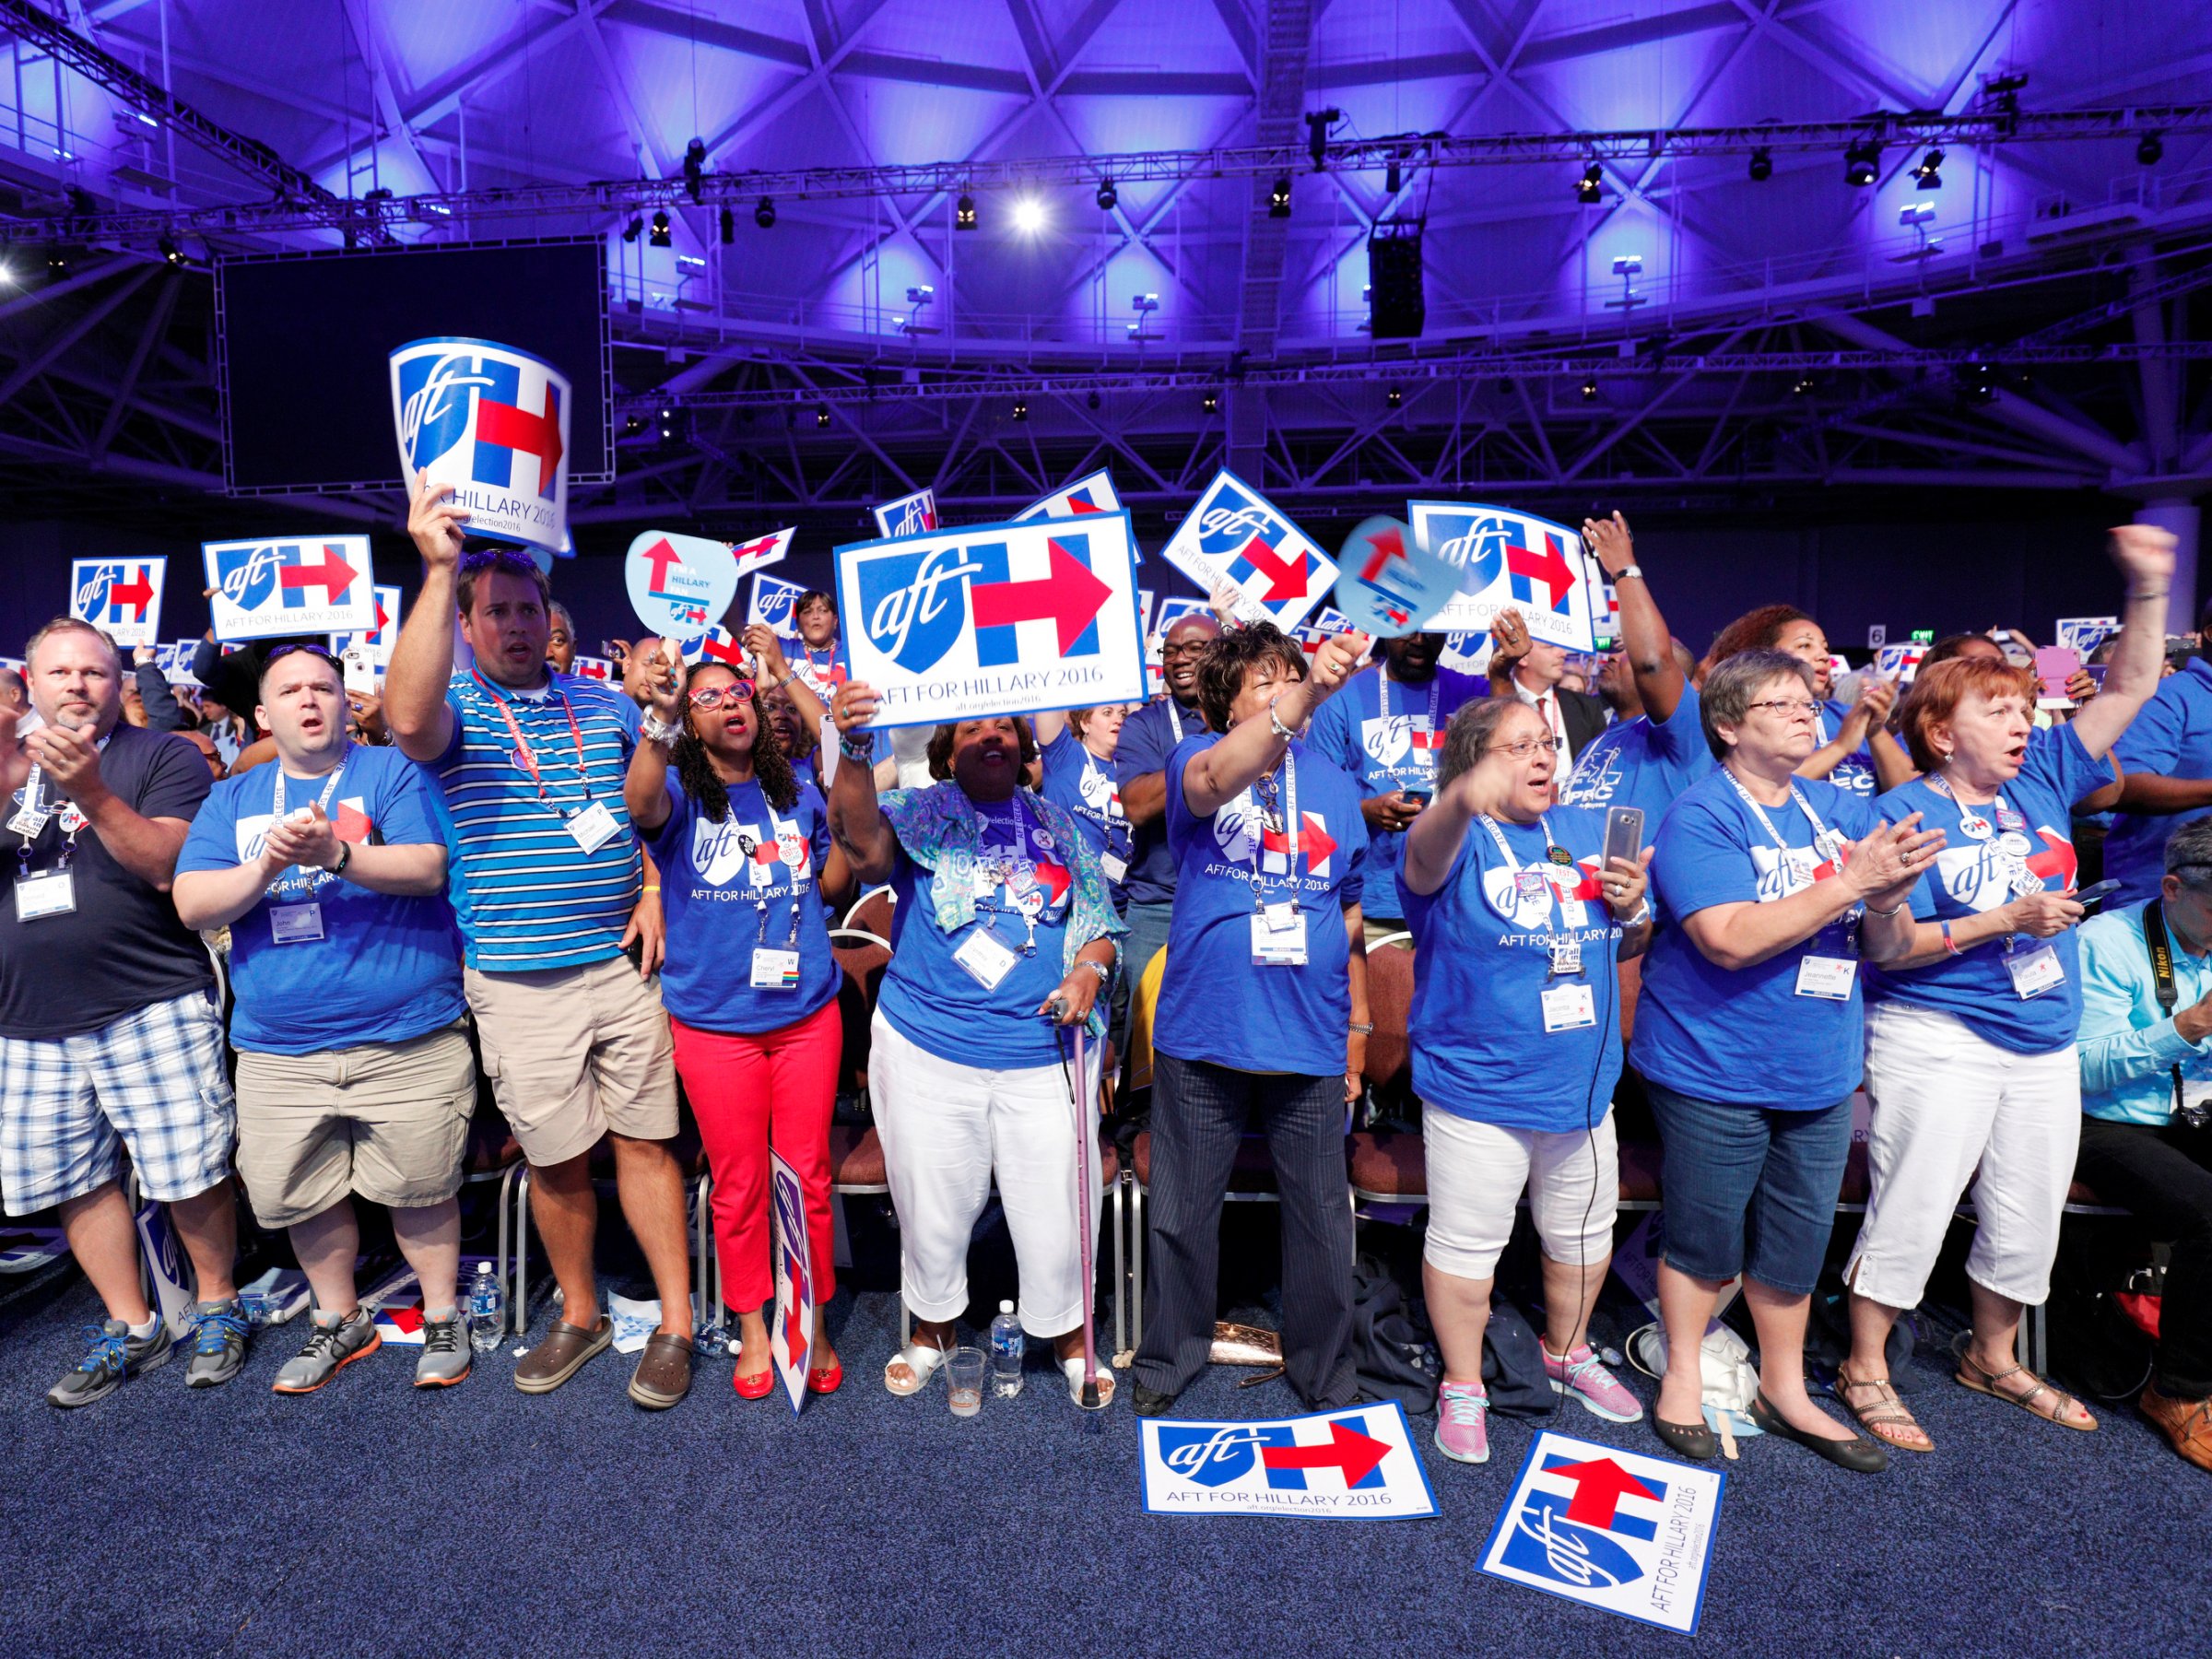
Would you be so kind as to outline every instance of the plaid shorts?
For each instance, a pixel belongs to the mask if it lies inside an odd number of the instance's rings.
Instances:
[[[54,1040],[0,1036],[0,1194],[10,1215],[25,1215],[89,1193],[120,1175],[125,1146],[146,1197],[168,1202],[195,1196],[228,1176],[236,1115],[219,1013],[206,994],[195,992],[135,1011],[93,1031]]]

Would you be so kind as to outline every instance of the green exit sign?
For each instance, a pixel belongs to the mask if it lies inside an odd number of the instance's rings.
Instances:
[[[1935,638],[1934,629],[1915,629],[1912,635],[1912,642],[1918,644],[1933,644]]]

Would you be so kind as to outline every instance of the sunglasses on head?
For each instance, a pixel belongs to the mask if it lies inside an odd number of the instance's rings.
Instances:
[[[535,561],[526,554],[507,548],[480,548],[462,554],[458,569],[465,571],[475,571],[488,568],[498,568],[520,572],[536,571]]]
[[[722,708],[726,702],[732,706],[750,701],[754,694],[754,681],[740,679],[728,686],[712,686],[690,690],[688,700],[693,708],[712,712]]]
[[[338,658],[325,647],[311,643],[293,643],[280,646],[269,652],[264,660],[264,672],[292,653],[305,653],[344,672]]]

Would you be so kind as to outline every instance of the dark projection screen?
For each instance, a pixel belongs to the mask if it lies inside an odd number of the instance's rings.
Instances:
[[[326,254],[267,260],[224,261],[218,270],[224,334],[225,447],[232,488],[326,488],[401,483],[387,359],[390,349],[418,338],[441,335],[482,338],[536,354],[560,370],[572,382],[570,477],[573,481],[606,477],[610,470],[604,382],[604,250],[595,241]]]

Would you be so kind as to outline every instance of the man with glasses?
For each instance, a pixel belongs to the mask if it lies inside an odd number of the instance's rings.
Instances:
[[[1559,763],[1559,781],[1564,787],[1579,757],[1604,728],[1606,717],[1605,704],[1598,697],[1562,686],[1570,654],[1562,646],[1533,639],[1520,612],[1510,608],[1500,613],[1493,625],[1495,649],[1489,667],[1490,684],[1499,693],[1510,693],[1535,707],[1552,734]]]
[[[1120,959],[1132,988],[1140,982],[1147,962],[1168,942],[1176,883],[1176,862],[1169,848],[1166,830],[1168,759],[1184,738],[1208,729],[1199,705],[1198,669],[1206,647],[1220,631],[1213,618],[1194,612],[1179,618],[1168,630],[1162,644],[1162,677],[1168,694],[1128,718],[1122,728],[1115,757],[1123,809],[1130,827],[1131,847],[1125,890],[1128,934]]]
[[[276,1393],[311,1393],[381,1345],[373,1320],[359,1303],[353,1270],[360,1241],[349,1194],[389,1206],[396,1242],[421,1284],[425,1341],[414,1372],[417,1387],[447,1386],[467,1376],[471,1356],[457,1310],[458,1187],[476,1087],[452,916],[442,898],[448,855],[423,772],[397,750],[350,742],[342,672],[334,655],[317,645],[272,650],[264,667],[255,718],[275,738],[275,762],[218,784],[194,820],[179,860],[174,889],[180,918],[191,928],[230,928],[240,1171],[260,1224],[286,1229],[316,1300],[305,1347],[276,1377]]]
[[[135,1218],[120,1182],[124,1148],[143,1197],[166,1204],[196,1275],[199,1296],[187,1384],[202,1388],[229,1382],[242,1367],[248,1336],[232,1282],[236,1224],[229,1175],[234,1111],[209,956],[167,897],[179,851],[212,782],[200,755],[184,740],[122,722],[122,662],[105,635],[82,621],[59,618],[34,634],[25,654],[33,703],[44,724],[18,747],[12,710],[0,716],[0,798],[7,801],[0,853],[14,891],[0,906],[0,1191],[14,1216],[57,1206],[72,1254],[105,1306],[86,1357],[46,1396],[57,1407],[88,1406],[170,1358],[173,1337],[143,1294]]]
[[[676,1405],[690,1383],[689,1269],[682,1174],[666,1144],[678,1123],[670,1030],[652,974],[658,965],[659,899],[641,879],[643,861],[621,796],[632,742],[619,689],[546,669],[549,588],[535,562],[513,549],[462,554],[466,513],[418,474],[408,528],[426,563],[422,592],[407,615],[387,676],[385,719],[401,750],[433,773],[453,821],[453,894],[465,946],[465,992],[477,1022],[485,1070],[531,1166],[533,1211],[564,1302],[549,1334],[515,1368],[522,1392],[549,1393],[612,1343],[612,1321],[601,1315],[592,1258],[597,1215],[589,1156],[601,1138],[609,1140],[620,1201],[659,1293],[663,1320],[642,1354],[629,1394],[648,1409]],[[476,660],[469,673],[453,674],[452,618],[457,613]],[[649,946],[639,971],[624,959],[633,940]]]

